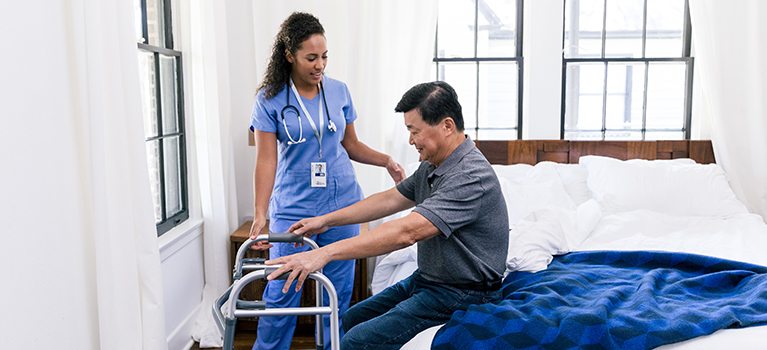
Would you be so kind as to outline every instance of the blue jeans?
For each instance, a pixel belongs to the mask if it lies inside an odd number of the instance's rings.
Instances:
[[[345,334],[341,342],[341,349],[398,349],[420,332],[433,326],[445,323],[449,320],[454,311],[467,309],[470,305],[496,302],[501,299],[501,290],[488,292],[458,289],[451,286],[437,284],[426,280],[416,271],[409,277],[356,305],[349,309],[343,317],[343,326]]]

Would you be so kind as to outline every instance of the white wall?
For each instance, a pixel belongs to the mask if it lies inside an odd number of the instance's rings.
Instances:
[[[561,113],[561,101],[562,48],[563,14],[564,8],[562,0],[536,0],[524,2],[523,35],[523,54],[524,58],[523,75],[523,139],[559,139],[560,135]]]
[[[15,2],[0,13],[0,30],[8,35],[3,39],[4,53],[0,57],[2,70],[0,114],[0,225],[0,279],[3,285],[0,289],[0,312],[3,316],[2,347],[8,349],[97,349],[99,345],[95,288],[94,248],[91,244],[94,233],[88,228],[86,210],[70,203],[81,203],[86,195],[80,157],[82,130],[71,129],[80,115],[76,107],[73,49],[68,35],[71,28],[67,14],[71,10],[62,2]]]

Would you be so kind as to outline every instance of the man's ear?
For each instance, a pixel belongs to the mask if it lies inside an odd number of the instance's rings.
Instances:
[[[446,132],[450,133],[455,132],[455,124],[454,120],[450,117],[447,117],[443,119],[443,125]]]

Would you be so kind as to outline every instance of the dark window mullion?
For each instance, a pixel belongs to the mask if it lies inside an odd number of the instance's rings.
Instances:
[[[606,112],[607,98],[608,71],[609,63],[605,61],[604,66],[604,77],[602,97],[603,97],[602,112],[602,139],[604,140],[606,137],[606,117],[607,111]]]
[[[602,33],[601,44],[601,58],[605,58],[606,46],[606,32],[607,10],[607,1],[609,0],[604,0],[603,13]]]
[[[163,15],[164,19],[164,47],[170,49],[174,49],[172,30],[172,15],[170,10],[171,6],[171,0],[163,0],[164,5],[163,6],[164,11]]]
[[[163,107],[162,93],[160,63],[159,52],[154,52],[155,74],[155,93],[156,103],[157,131],[158,135],[156,140],[158,144],[158,167],[160,187],[161,217],[161,222],[165,222],[167,220],[166,205],[166,181],[165,177],[164,142],[165,136],[163,126]]]
[[[475,75],[476,79],[475,108],[475,135],[476,139],[479,139],[479,128],[480,130],[479,121],[479,111],[480,95],[479,97],[480,91],[480,62],[478,61],[474,64],[476,64],[476,71]],[[476,44],[475,47],[476,50]]]
[[[188,208],[188,197],[186,158],[186,140],[184,132],[185,130],[184,104],[183,95],[183,70],[181,57],[176,58],[177,80],[177,85],[176,89],[177,95],[176,101],[177,105],[178,116],[177,125],[177,129],[179,133],[179,143],[180,170],[181,192],[182,200],[181,207],[185,212]]]
[[[140,3],[141,3],[142,25],[142,34],[143,44],[148,44],[148,28],[147,11],[146,0],[141,0]]]
[[[642,132],[642,140],[645,140],[645,136],[647,127],[647,104],[649,75],[649,61],[645,61],[644,82],[643,104],[642,113],[642,124],[641,128]]]
[[[644,0],[643,11],[643,17],[642,38],[642,58],[646,58],[646,50],[647,28],[647,21],[648,1]],[[644,140],[644,136],[643,134],[643,138]]]

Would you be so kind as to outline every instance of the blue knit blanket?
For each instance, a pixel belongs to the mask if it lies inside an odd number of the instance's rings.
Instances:
[[[629,252],[599,251],[573,253],[556,257],[546,270],[535,273],[518,272],[509,274],[504,281],[503,300],[497,304],[472,305],[468,310],[455,312],[449,322],[438,331],[432,343],[432,350],[456,349],[648,349],[709,334],[721,329],[767,324],[767,267],[697,255],[661,252]]]

